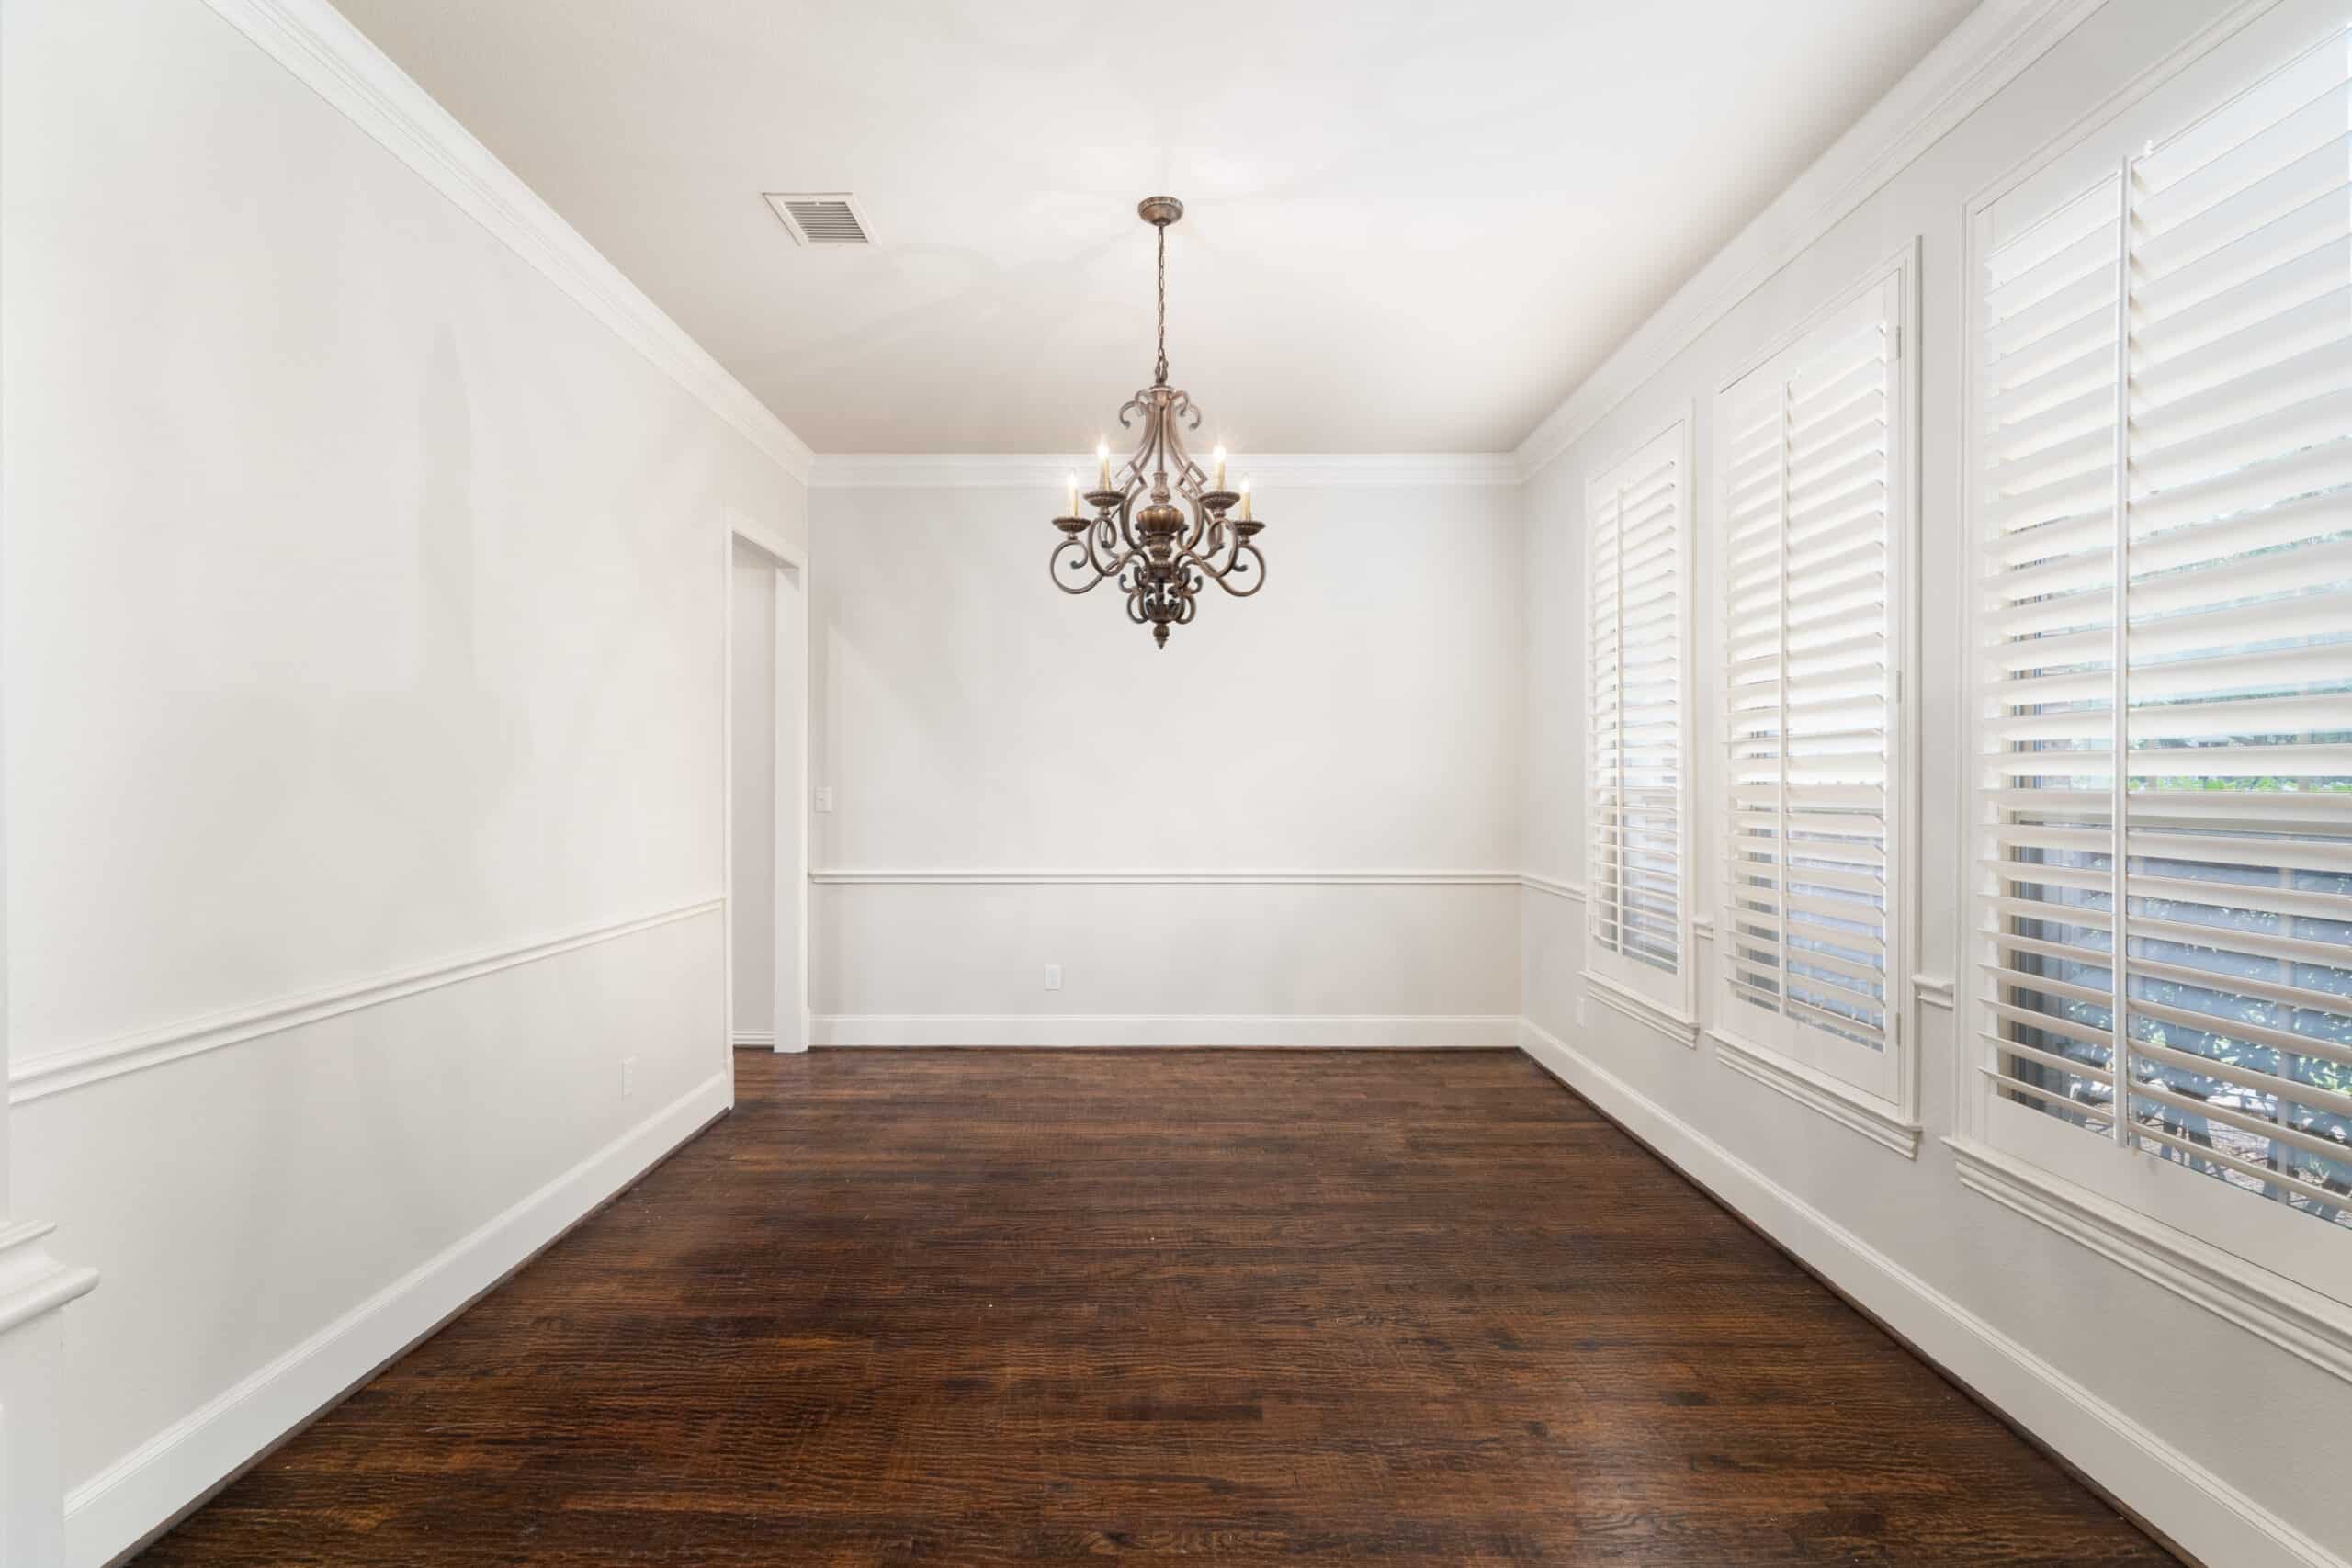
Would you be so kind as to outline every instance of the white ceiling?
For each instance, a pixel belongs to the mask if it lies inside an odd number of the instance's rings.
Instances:
[[[1165,190],[1188,204],[1170,247],[1170,377],[1208,411],[1211,430],[1238,451],[1500,451],[1515,446],[1595,365],[1962,18],[1973,0],[1195,0],[1169,6],[1041,0],[337,0],[357,25],[820,452],[1042,452],[1087,448],[1127,394],[1151,378],[1153,253],[1135,200]],[[797,248],[761,197],[763,191],[854,191],[881,243],[871,250]]]

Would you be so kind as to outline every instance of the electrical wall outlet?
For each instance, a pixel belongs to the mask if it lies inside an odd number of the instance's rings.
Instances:
[[[634,1055],[621,1059],[622,1095],[626,1099],[633,1097],[635,1089],[636,1073],[638,1059]]]
[[[1048,964],[1044,966],[1044,988],[1048,991],[1059,991],[1062,987],[1064,972],[1060,964]]]
[[[814,792],[814,808],[819,813],[830,813],[833,811],[834,792],[831,786],[817,786]]]

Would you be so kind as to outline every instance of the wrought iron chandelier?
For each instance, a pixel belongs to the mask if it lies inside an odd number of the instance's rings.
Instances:
[[[1138,217],[1158,230],[1159,344],[1153,385],[1137,392],[1118,412],[1122,428],[1140,426],[1134,450],[1114,471],[1107,442],[1097,445],[1097,485],[1082,498],[1092,515],[1082,514],[1077,477],[1069,479],[1067,513],[1053,523],[1067,536],[1053,549],[1048,569],[1055,584],[1069,594],[1085,593],[1108,578],[1125,593],[1130,620],[1151,626],[1156,644],[1165,647],[1170,626],[1190,623],[1199,594],[1211,580],[1235,597],[1253,596],[1264,584],[1264,560],[1253,539],[1264,525],[1254,518],[1247,481],[1238,491],[1227,489],[1226,450],[1216,446],[1208,473],[1186,453],[1182,432],[1199,429],[1203,415],[1186,392],[1169,386],[1166,344],[1166,234],[1183,213],[1180,200],[1160,195],[1138,203]]]

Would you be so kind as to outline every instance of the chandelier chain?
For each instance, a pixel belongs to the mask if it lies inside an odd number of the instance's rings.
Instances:
[[[1165,344],[1166,318],[1166,276],[1165,258],[1167,228],[1163,225],[1158,227],[1158,351],[1155,371],[1155,385],[1167,386],[1169,370]]]

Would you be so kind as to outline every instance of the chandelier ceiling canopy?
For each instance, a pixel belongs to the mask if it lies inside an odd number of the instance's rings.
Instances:
[[[1206,471],[1186,451],[1182,433],[1199,429],[1203,415],[1186,392],[1170,386],[1166,342],[1166,230],[1182,217],[1182,204],[1173,197],[1155,196],[1139,202],[1137,215],[1158,231],[1159,340],[1153,384],[1135,394],[1119,411],[1119,423],[1136,432],[1134,450],[1114,468],[1107,442],[1098,444],[1096,485],[1081,496],[1075,474],[1069,479],[1066,513],[1053,520],[1065,537],[1052,551],[1048,570],[1057,587],[1077,595],[1110,579],[1125,596],[1130,620],[1151,627],[1156,644],[1165,647],[1170,626],[1192,621],[1199,594],[1211,581],[1235,597],[1250,597],[1263,586],[1264,560],[1254,540],[1264,525],[1256,519],[1246,480],[1238,491],[1227,489],[1225,448],[1216,447]]]

